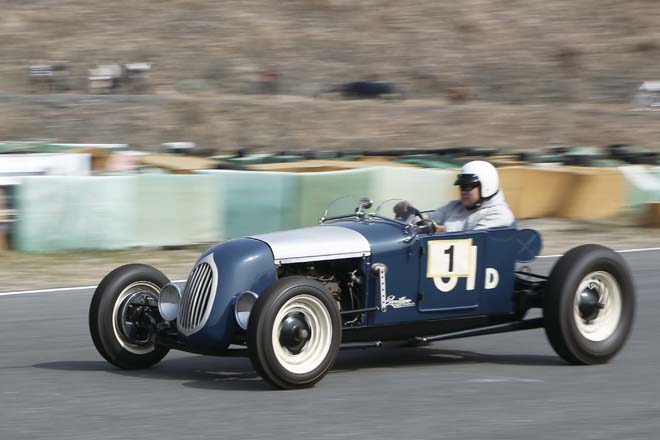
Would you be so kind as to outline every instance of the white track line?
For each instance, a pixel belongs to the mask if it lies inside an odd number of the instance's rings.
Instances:
[[[4,292],[0,293],[0,296],[10,296],[23,294],[50,293],[54,293],[70,291],[87,290],[96,289],[96,285],[91,286],[76,287],[62,288],[43,289],[37,290],[18,291],[10,292]],[[174,280],[171,282],[178,283],[183,283],[187,280]]]
[[[616,252],[621,253],[630,253],[637,252],[652,251],[656,251],[660,250],[660,247],[656,247],[652,248],[647,248],[633,249],[616,251]]]
[[[96,286],[84,286],[82,287],[62,288],[58,288],[35,290],[24,291],[6,292],[0,293],[0,296],[9,296],[22,294],[33,293],[54,293],[66,291],[72,291],[92,289],[96,288]]]
[[[656,251],[660,251],[660,247],[656,247],[652,248],[642,248],[636,249],[620,250],[614,252],[621,253],[634,253],[639,252]],[[558,254],[554,255],[547,255],[535,257],[540,259],[545,258],[558,258],[562,256],[564,254]]]
[[[8,292],[0,292],[0,297],[24,294],[49,293],[54,293],[68,291],[73,291],[90,289],[94,289],[98,286],[85,286],[83,287],[57,288],[51,289],[32,290]],[[630,253],[654,251],[660,251],[660,247],[655,247],[653,248],[644,248],[621,250],[615,252],[619,253]],[[535,257],[539,259],[550,258],[559,258],[564,254],[557,254],[555,255],[546,255]],[[183,283],[187,280],[174,280],[171,282],[179,283]]]

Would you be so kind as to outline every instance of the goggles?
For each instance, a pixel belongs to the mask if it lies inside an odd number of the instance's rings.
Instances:
[[[461,191],[470,191],[474,189],[475,188],[479,187],[480,184],[477,182],[473,182],[475,183],[468,183],[459,185]]]

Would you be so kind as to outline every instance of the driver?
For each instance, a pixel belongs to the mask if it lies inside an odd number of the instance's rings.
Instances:
[[[503,192],[499,188],[499,178],[496,168],[488,162],[479,160],[466,163],[461,169],[453,185],[460,186],[460,200],[454,200],[435,210],[424,215],[424,220],[418,223],[426,226],[431,219],[432,223],[428,226],[431,232],[451,232],[512,226],[515,219],[504,198]],[[397,217],[410,221],[416,212],[408,201],[401,201],[393,208]]]

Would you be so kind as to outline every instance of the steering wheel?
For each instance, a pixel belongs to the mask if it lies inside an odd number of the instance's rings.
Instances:
[[[402,219],[412,215],[421,219],[415,223],[416,227],[416,232],[419,234],[434,234],[437,230],[437,224],[432,220],[424,217],[420,211],[406,201],[402,201],[394,207],[394,212],[398,219]]]
[[[411,215],[417,216],[421,219],[423,219],[421,212],[416,208],[406,201],[400,201],[393,209],[394,213],[397,219],[403,220],[407,218]]]
[[[423,218],[423,219],[419,221],[416,223],[417,227],[417,232],[423,234],[428,234],[433,235],[436,231],[436,223],[432,220],[427,218]]]

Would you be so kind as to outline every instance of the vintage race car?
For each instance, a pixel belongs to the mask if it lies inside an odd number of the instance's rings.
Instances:
[[[101,282],[93,295],[89,316],[90,333],[97,350],[109,362],[123,369],[147,368],[157,363],[172,349],[211,355],[247,355],[262,378],[278,388],[309,387],[321,380],[333,364],[340,348],[380,347],[390,340],[412,344],[543,327],[551,344],[559,356],[572,364],[596,364],[608,361],[623,347],[633,323],[635,304],[634,288],[629,269],[618,254],[599,245],[584,245],[571,249],[555,264],[549,276],[536,275],[520,265],[535,258],[541,251],[541,238],[535,230],[511,228],[432,234],[428,219],[408,222],[392,217],[391,200],[370,212],[372,202],[363,198],[344,214],[324,214],[318,226],[233,239],[219,243],[202,254],[192,269],[182,289],[154,267],[133,263],[113,270]],[[542,309],[542,317],[525,318],[532,308]]]

